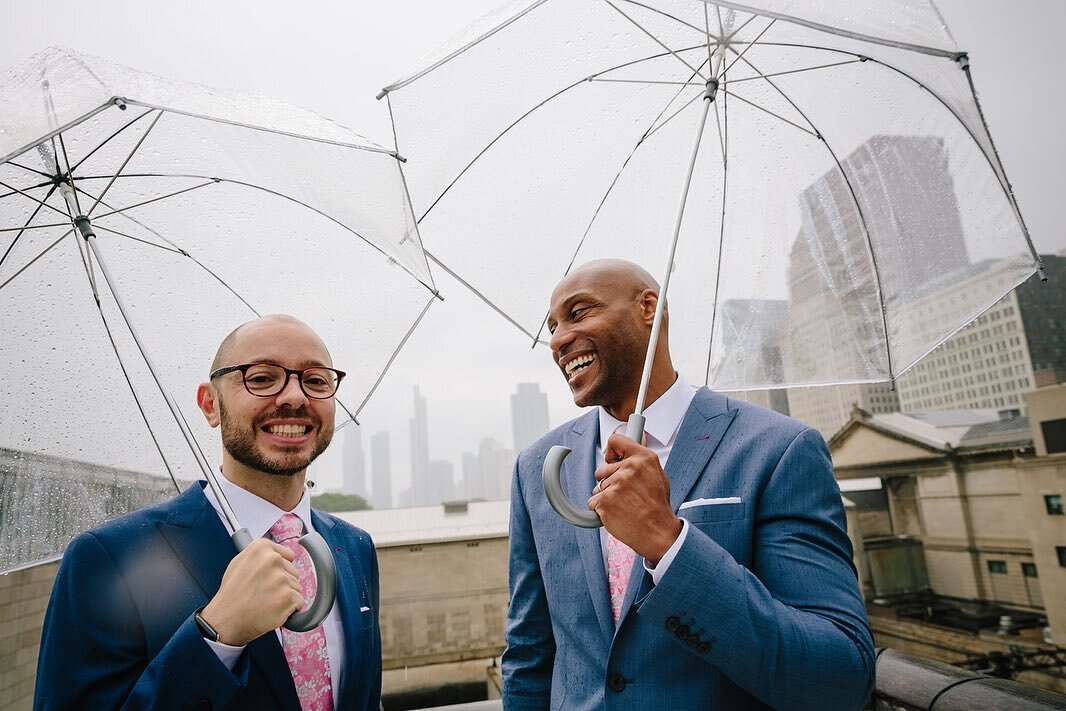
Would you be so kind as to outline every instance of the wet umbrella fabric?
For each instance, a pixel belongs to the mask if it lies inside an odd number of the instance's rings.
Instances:
[[[0,572],[56,557],[74,532],[173,493],[183,482],[202,477],[200,464],[216,458],[221,446],[196,409],[194,387],[205,378],[217,343],[236,325],[262,314],[288,312],[311,324],[329,346],[336,366],[348,372],[339,394],[338,425],[353,420],[437,291],[422,251],[396,154],[312,112],[261,97],[176,82],[64,50],[50,49],[0,75],[0,389],[4,410],[0,441]],[[172,392],[179,417],[175,418],[161,393]],[[175,420],[183,420],[195,446],[184,437]]]
[[[1037,270],[1038,260],[977,103],[966,54],[958,49],[933,4],[924,0],[798,3],[769,0],[723,3],[608,0],[528,0],[509,4],[474,24],[382,92],[389,102],[399,150],[413,157],[406,173],[427,254],[537,342],[546,342],[545,311],[552,288],[574,264],[600,257],[628,258],[669,279],[671,353],[689,379],[723,390],[891,381]]]

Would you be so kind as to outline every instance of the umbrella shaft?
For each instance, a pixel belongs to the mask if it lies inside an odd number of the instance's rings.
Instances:
[[[718,66],[716,62],[704,96],[703,109],[681,197],[664,275],[660,284],[660,292],[658,298],[642,376],[637,398],[634,414],[642,415],[644,409],[658,341],[665,309],[670,277],[672,273],[677,245],[695,165],[710,107],[714,99],[718,84],[715,74]],[[716,60],[720,56],[716,53]],[[638,436],[635,441],[640,441]]]

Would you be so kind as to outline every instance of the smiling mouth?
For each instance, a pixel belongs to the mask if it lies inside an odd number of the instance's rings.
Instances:
[[[282,425],[273,425],[264,428],[267,432],[275,436],[297,438],[305,436],[311,428],[307,425],[300,425],[284,424]]]
[[[588,367],[595,359],[595,354],[588,354],[578,357],[565,364],[564,371],[568,381],[572,380],[579,373]]]

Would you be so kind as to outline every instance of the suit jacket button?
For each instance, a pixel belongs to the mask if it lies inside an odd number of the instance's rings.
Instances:
[[[677,629],[680,623],[679,617],[674,616],[670,616],[666,621],[666,627],[669,631],[673,631]]]
[[[693,634],[687,637],[685,641],[691,647],[696,647],[700,643],[700,639],[697,635]]]
[[[703,642],[699,644],[697,649],[700,654],[705,656],[710,650],[712,645],[707,642]]]
[[[624,688],[626,684],[624,677],[621,674],[615,673],[610,675],[608,681],[608,685],[610,689],[616,692],[621,692]]]
[[[675,634],[680,640],[685,640],[689,634],[690,630],[687,625],[681,625],[675,629]]]

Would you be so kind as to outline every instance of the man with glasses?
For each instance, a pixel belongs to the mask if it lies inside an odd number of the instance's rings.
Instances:
[[[35,700],[36,709],[190,708],[203,709],[379,709],[382,655],[377,621],[378,575],[374,546],[366,533],[334,517],[310,509],[305,480],[307,466],[328,447],[333,435],[337,390],[345,374],[334,368],[324,342],[306,325],[292,317],[277,314],[238,326],[219,346],[207,381],[198,386],[197,403],[211,427],[220,427],[223,446],[220,485],[237,518],[255,540],[237,554],[214,493],[200,481],[170,501],[130,514],[76,537],[63,557],[44,626]],[[315,578],[305,551],[294,541],[311,530],[326,539],[337,566],[338,601],[321,626],[300,634],[280,627],[314,595]]]

